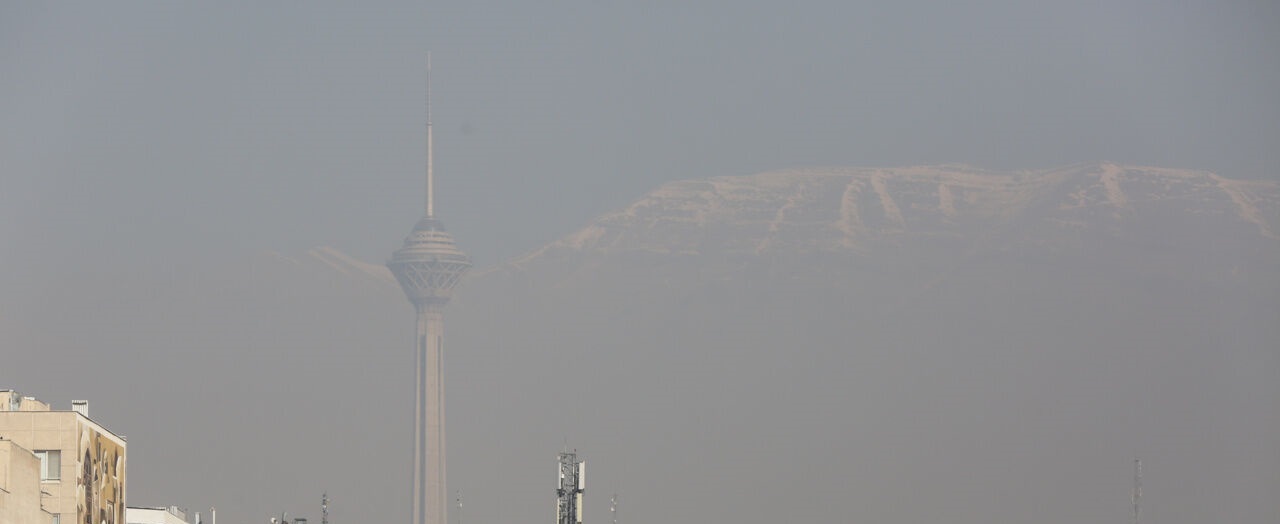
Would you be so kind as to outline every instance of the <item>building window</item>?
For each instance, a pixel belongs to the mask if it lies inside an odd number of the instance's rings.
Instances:
[[[60,524],[60,515],[53,515],[52,518],[51,524]]]
[[[57,481],[61,480],[61,450],[39,450],[34,452],[40,460],[41,476],[41,481]]]

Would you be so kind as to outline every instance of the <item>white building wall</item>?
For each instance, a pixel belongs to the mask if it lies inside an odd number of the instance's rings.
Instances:
[[[186,519],[185,512],[180,509],[172,507],[168,508],[140,508],[130,507],[126,509],[126,524],[190,524]]]

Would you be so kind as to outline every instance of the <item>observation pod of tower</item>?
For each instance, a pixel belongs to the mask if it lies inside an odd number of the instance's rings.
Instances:
[[[387,265],[400,284],[410,302],[419,308],[445,305],[452,296],[452,290],[472,266],[470,260],[456,245],[452,236],[446,232],[441,222],[433,217],[425,217],[419,220],[404,242],[404,246],[393,254]]]

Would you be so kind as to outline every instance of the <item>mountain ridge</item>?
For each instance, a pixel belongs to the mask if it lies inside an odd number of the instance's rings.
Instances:
[[[720,253],[749,256],[793,252],[861,253],[881,244],[899,244],[913,236],[958,238],[978,234],[984,229],[1012,227],[1017,221],[1043,223],[1059,230],[1110,229],[1112,236],[1122,236],[1134,222],[1168,220],[1190,223],[1201,217],[1238,235],[1249,235],[1246,225],[1264,242],[1276,246],[1276,224],[1280,224],[1280,184],[1270,181],[1227,179],[1211,172],[1099,162],[1051,169],[1002,172],[960,165],[915,166],[892,168],[833,167],[788,169],[747,175],[680,180],[663,184],[622,209],[599,216],[568,235],[487,270],[519,270],[549,256],[617,255],[628,253],[691,255]]]

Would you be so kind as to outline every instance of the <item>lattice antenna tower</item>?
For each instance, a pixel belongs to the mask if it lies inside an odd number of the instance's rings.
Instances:
[[[328,507],[329,499],[326,491],[322,495],[322,524],[328,524]]]
[[[585,490],[585,462],[577,459],[576,449],[574,452],[563,452],[559,454],[558,467],[557,510],[557,524],[583,524],[583,494]]]
[[[612,524],[617,524],[618,520],[617,517],[617,494],[615,493],[611,496],[610,503],[610,508]]]

